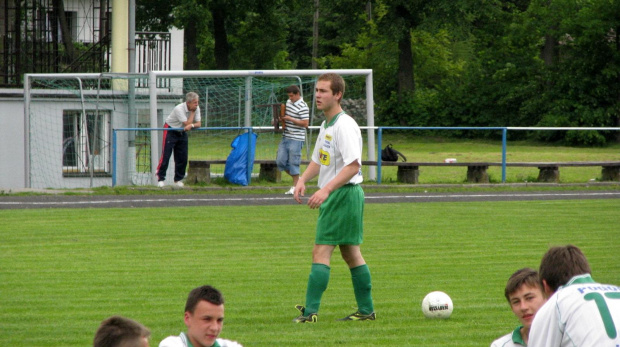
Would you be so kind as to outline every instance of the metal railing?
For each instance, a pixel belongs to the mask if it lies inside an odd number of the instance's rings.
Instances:
[[[167,71],[171,71],[171,35],[167,32],[137,32],[135,41],[136,51],[136,73],[147,73],[152,70]],[[169,87],[170,79],[159,79],[157,88],[165,88]],[[136,87],[148,88],[148,81],[144,80],[138,80]]]

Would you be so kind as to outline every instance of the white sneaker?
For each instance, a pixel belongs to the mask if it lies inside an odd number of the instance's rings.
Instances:
[[[165,186],[165,182],[163,181],[159,181],[157,185],[159,188],[163,188]]]
[[[294,193],[294,191],[295,187],[291,187],[287,192],[284,193],[287,195],[293,195]]]
[[[178,187],[184,187],[184,185],[182,181],[178,181],[174,183],[176,184],[175,185]]]

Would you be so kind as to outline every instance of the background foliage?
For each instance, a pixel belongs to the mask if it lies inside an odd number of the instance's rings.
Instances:
[[[620,127],[620,0],[498,0],[476,1],[455,0],[415,1],[393,0],[289,1],[213,0],[138,0],[137,18],[141,29],[163,30],[172,25],[186,29],[186,69],[308,69],[315,65],[320,68],[370,68],[374,70],[377,124],[420,126],[519,126]],[[521,131],[517,136],[585,145],[602,145],[620,138],[618,132],[562,132],[533,135]],[[313,23],[316,9],[318,16],[317,56],[313,57]]]

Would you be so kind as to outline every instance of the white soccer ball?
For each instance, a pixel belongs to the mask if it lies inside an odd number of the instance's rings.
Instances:
[[[453,310],[453,304],[451,299],[446,293],[439,291],[434,291],[427,294],[424,298],[421,306],[423,314],[428,318],[440,318],[445,319],[450,317]]]

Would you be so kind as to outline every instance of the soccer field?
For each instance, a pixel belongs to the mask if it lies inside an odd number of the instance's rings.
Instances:
[[[297,325],[290,321],[298,314],[293,305],[304,303],[317,211],[301,206],[190,207],[129,209],[49,209],[0,211],[0,346],[89,346],[99,322],[114,313],[138,320],[152,330],[151,347],[156,346],[165,337],[185,330],[182,318],[187,292],[197,286],[208,283],[222,290],[226,299],[226,319],[221,337],[236,340],[246,346],[331,346],[336,345],[359,346],[395,345],[402,346],[487,346],[496,338],[511,331],[518,323],[503,296],[504,283],[516,269],[527,266],[535,268],[549,246],[571,243],[580,247],[589,259],[595,281],[620,285],[620,199],[548,201],[443,203],[366,204],[365,213],[365,238],[362,250],[372,274],[377,321],[339,322],[335,320],[356,310],[349,272],[337,251],[333,256],[331,279],[323,298],[318,324]],[[451,295],[455,308],[450,320],[425,319],[419,306],[426,293],[439,289]]]

